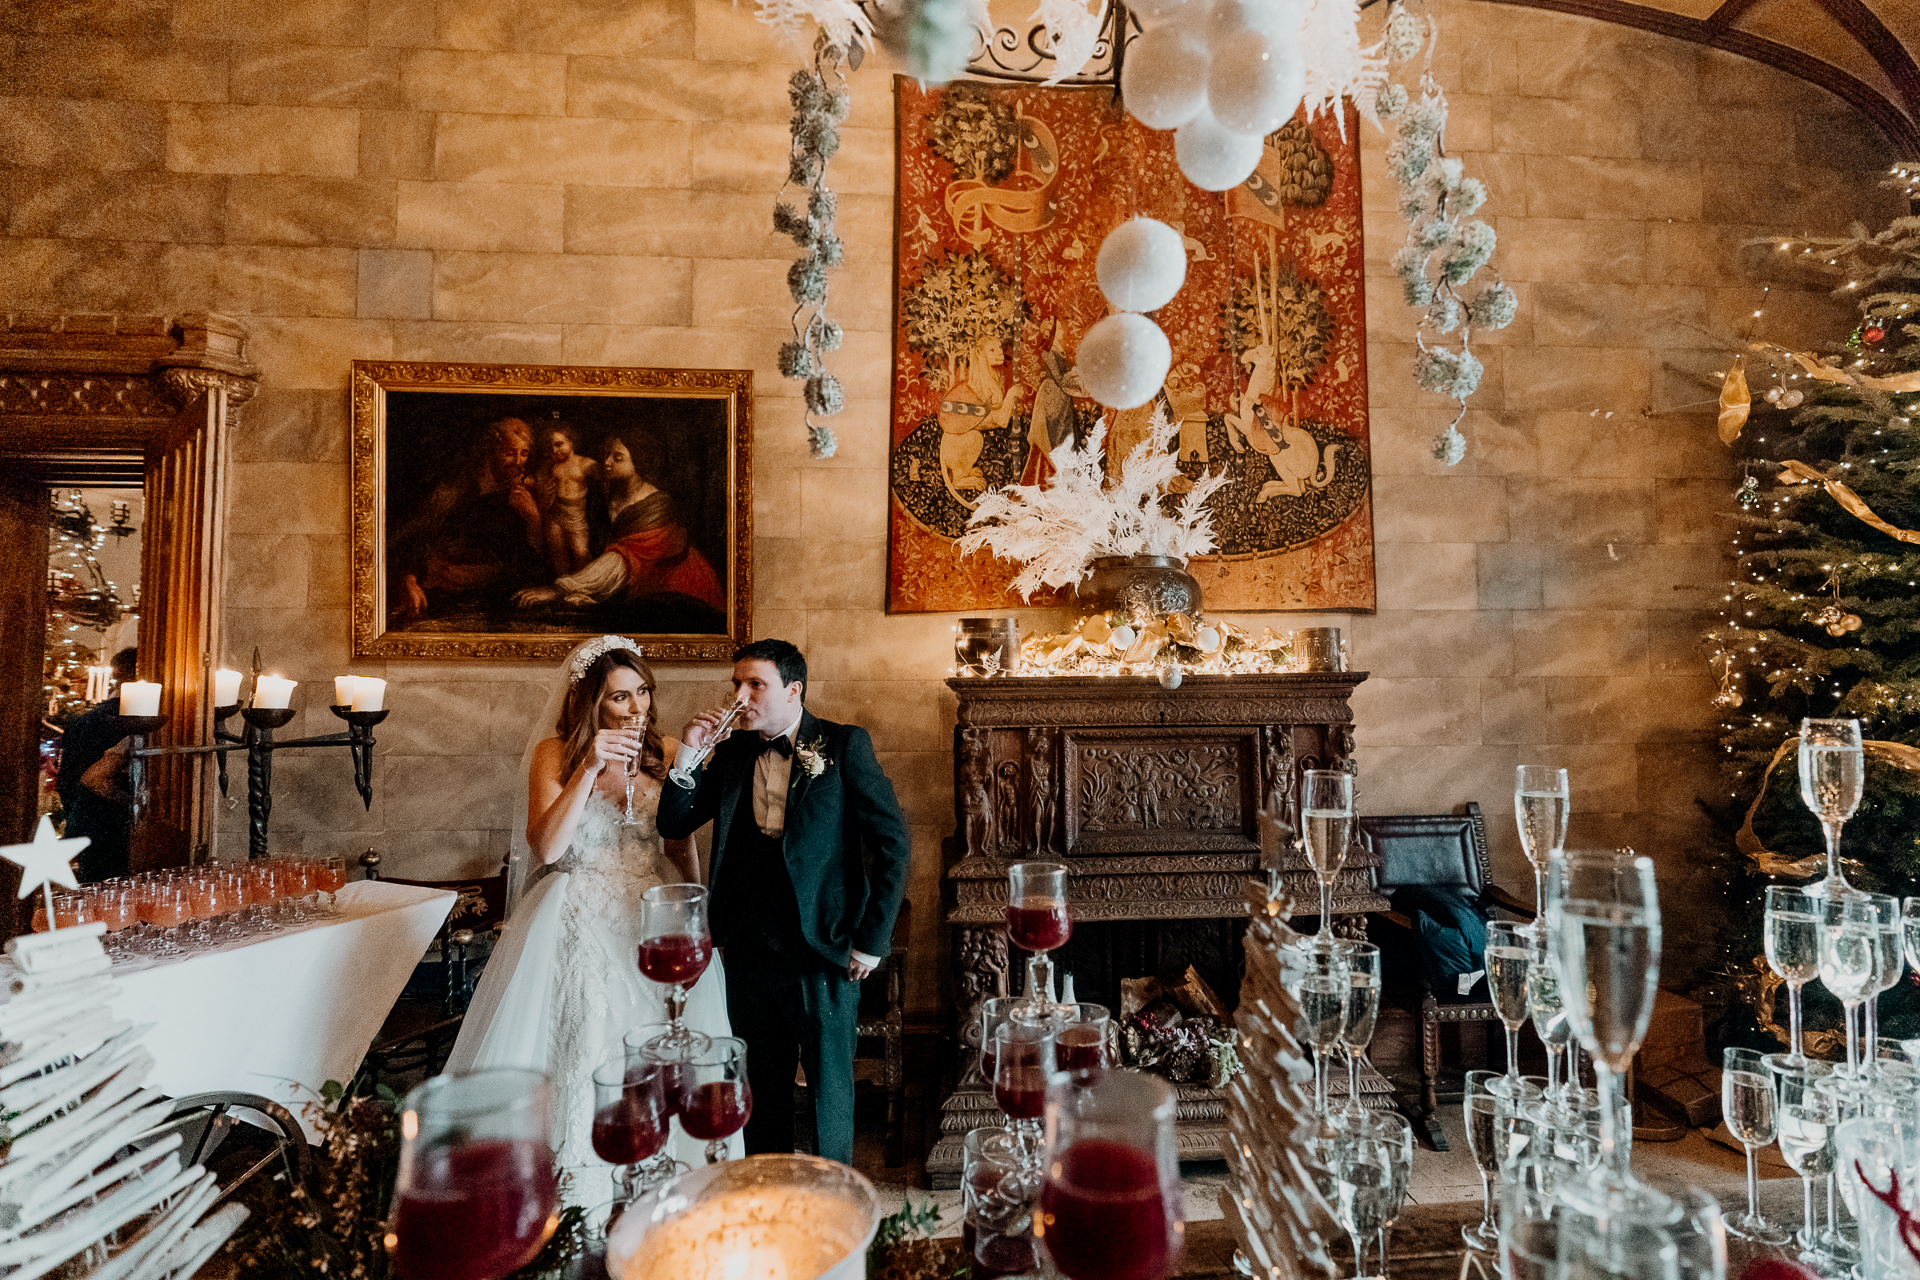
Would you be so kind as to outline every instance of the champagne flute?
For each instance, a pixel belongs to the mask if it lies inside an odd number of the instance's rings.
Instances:
[[[1884,923],[1894,916],[1894,900],[1888,896],[1855,892],[1849,897],[1827,897],[1823,904],[1818,970],[1822,982],[1843,1005],[1847,1043],[1847,1081],[1831,1082],[1845,1094],[1856,1097],[1864,1074],[1860,1035],[1855,1026],[1855,1010],[1879,990],[1879,970],[1883,961],[1882,936]]]
[[[1867,1074],[1871,1080],[1882,1073],[1882,1056],[1879,1051],[1878,997],[1897,985],[1903,975],[1905,966],[1902,941],[1903,927],[1899,914],[1899,901],[1890,897],[1881,910],[1877,930],[1879,948],[1876,986],[1864,1000],[1863,1053],[1866,1060]]]
[[[662,1083],[663,1067],[624,1050],[597,1069],[593,1076],[595,1100],[589,1140],[596,1156],[618,1167],[624,1201],[631,1202],[639,1192],[643,1165],[662,1152],[668,1139],[671,1113],[666,1107]]]
[[[683,1018],[688,992],[710,966],[713,949],[708,917],[708,893],[704,887],[692,884],[666,884],[649,889],[643,894],[638,965],[642,975],[667,987],[666,1000],[670,1026],[663,1038],[666,1042],[702,1052],[709,1045],[710,1037],[686,1027]]]
[[[691,790],[696,787],[699,768],[712,753],[721,738],[744,712],[747,706],[745,695],[741,692],[728,707],[705,744],[697,747],[682,742],[678,750],[675,761],[667,775],[668,779],[682,789]]]
[[[1517,824],[1524,852],[1534,875],[1536,894],[1536,909],[1543,909],[1546,896],[1546,875],[1550,858],[1563,849],[1570,811],[1570,792],[1567,769],[1558,767],[1538,765],[1521,765],[1516,768],[1514,800]]]
[[[1340,946],[1340,941],[1334,936],[1332,922],[1332,890],[1345,861],[1351,840],[1353,816],[1353,775],[1341,770],[1307,770],[1302,773],[1301,806],[1303,838],[1307,859],[1318,880],[1320,895],[1320,923],[1311,945],[1321,950]]]
[[[1029,953],[1027,997],[1031,1002],[1053,1002],[1053,967],[1049,953],[1065,944],[1071,936],[1072,921],[1067,902],[1067,866],[1050,862],[1018,862],[1009,867],[1009,892],[1006,927],[1012,944]]]
[[[1024,1160],[1030,1167],[1039,1160],[1041,1120],[1045,1112],[1047,1081],[1055,1070],[1055,1027],[1051,1018],[1035,1019],[1017,1017],[1001,1024],[995,1031],[995,1070],[993,1090],[995,1102],[1008,1117],[1020,1142]]]
[[[1533,954],[1529,936],[1520,925],[1507,921],[1496,921],[1488,923],[1485,956],[1488,984],[1494,1006],[1505,1030],[1507,1066],[1504,1082],[1506,1096],[1518,1097],[1521,1091],[1518,1064],[1519,1033],[1529,1017],[1528,974]]]
[[[1862,799],[1864,780],[1864,759],[1859,720],[1806,718],[1802,720],[1798,752],[1798,766],[1802,801],[1820,822],[1825,836],[1827,864],[1825,877],[1806,887],[1813,896],[1839,897],[1853,892],[1840,865],[1839,848],[1842,828]]]
[[[1805,1258],[1821,1252],[1814,1188],[1815,1179],[1823,1179],[1835,1169],[1834,1130],[1840,1120],[1839,1102],[1832,1094],[1818,1087],[1821,1079],[1832,1072],[1829,1064],[1808,1058],[1799,1064],[1786,1065],[1768,1061],[1779,1088],[1778,1143],[1782,1156],[1803,1182],[1803,1226],[1795,1237]]]
[[[1386,1154],[1391,1182],[1386,1205],[1379,1229],[1378,1248],[1381,1261],[1379,1280],[1387,1280],[1391,1231],[1404,1208],[1409,1188],[1415,1142],[1412,1126],[1404,1117],[1394,1112],[1368,1112],[1365,1116],[1366,1123],[1373,1129]]]
[[[557,1182],[550,1145],[551,1083],[543,1073],[515,1069],[433,1077],[407,1094],[401,1119],[402,1142],[387,1246],[401,1280],[501,1280],[533,1259],[557,1228]]]
[[[1315,1050],[1315,1113],[1323,1118],[1327,1115],[1327,1057],[1341,1042],[1350,1013],[1353,988],[1347,956],[1343,951],[1310,951],[1290,956],[1292,991],[1301,1011],[1298,1038]]]
[[[1331,1199],[1336,1221],[1348,1234],[1353,1246],[1356,1280],[1366,1276],[1363,1238],[1377,1238],[1386,1220],[1394,1186],[1390,1152],[1371,1129],[1363,1123],[1336,1144],[1328,1172],[1332,1175],[1334,1193]]]
[[[705,1156],[708,1165],[727,1161],[726,1140],[743,1128],[751,1116],[752,1096],[747,1070],[747,1047],[744,1041],[733,1037],[719,1037],[685,1062],[681,1078],[679,1114],[682,1127],[690,1137],[707,1141]]]
[[[1725,1223],[1729,1233],[1760,1244],[1784,1244],[1789,1233],[1761,1216],[1757,1201],[1757,1148],[1773,1143],[1778,1134],[1774,1083],[1764,1057],[1754,1050],[1729,1046],[1723,1053],[1722,1108],[1729,1129],[1745,1150],[1748,1201],[1746,1213]]]
[[[1569,1056],[1573,1030],[1561,997],[1558,976],[1543,921],[1535,934],[1527,972],[1527,994],[1528,1010],[1538,1034],[1546,1049],[1548,1066],[1548,1086],[1542,1097],[1556,1118],[1570,1111],[1573,1089],[1571,1061],[1563,1062]]]
[[[1501,1155],[1496,1114],[1500,1100],[1489,1088],[1503,1079],[1498,1073],[1477,1070],[1466,1073],[1463,1105],[1469,1150],[1482,1184],[1483,1214],[1480,1223],[1466,1224],[1461,1229],[1462,1240],[1476,1252],[1492,1254],[1498,1250],[1498,1232],[1492,1203],[1492,1179],[1500,1165]]]
[[[1048,1085],[1045,1111],[1047,1163],[1034,1225],[1056,1268],[1067,1280],[1163,1280],[1178,1267],[1184,1238],[1180,1184],[1173,1130],[1176,1095],[1166,1081],[1130,1069],[1056,1075]]]
[[[1617,852],[1567,852],[1551,862],[1548,879],[1548,933],[1562,995],[1578,1041],[1592,1058],[1601,1101],[1600,1165],[1595,1170],[1595,1188],[1603,1193],[1648,1190],[1628,1173],[1632,1129],[1622,1132],[1624,1076],[1648,1026],[1658,986],[1661,939],[1660,911],[1652,861],[1624,850]]]
[[[1346,1056],[1348,1093],[1344,1114],[1350,1118],[1363,1118],[1368,1114],[1359,1099],[1357,1075],[1358,1064],[1369,1047],[1377,1018],[1382,977],[1380,949],[1373,944],[1357,943],[1350,945],[1346,953],[1350,978],[1350,1003],[1338,1044]]]
[[[1818,974],[1821,901],[1797,887],[1772,885],[1765,888],[1765,952],[1768,964],[1789,988],[1790,1053],[1769,1055],[1769,1066],[1776,1069],[1797,1068],[1809,1061],[1803,1053],[1802,1022],[1802,994],[1804,986]]]
[[[638,825],[639,821],[634,812],[634,797],[636,780],[640,770],[640,753],[643,747],[648,718],[644,712],[621,716],[621,729],[633,735],[634,754],[624,761],[625,795],[624,807],[620,821],[622,825]]]

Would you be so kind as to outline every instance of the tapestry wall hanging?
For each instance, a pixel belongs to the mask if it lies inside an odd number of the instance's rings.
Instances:
[[[1375,604],[1366,382],[1363,260],[1357,114],[1347,107],[1344,138],[1334,117],[1296,118],[1267,139],[1263,162],[1243,186],[1222,194],[1193,188],[1176,166],[1173,134],[1150,130],[1116,110],[1112,90],[958,85],[933,90],[896,78],[898,199],[890,493],[889,610],[900,613],[1020,607],[1007,585],[1019,567],[984,552],[964,558],[952,547],[983,492],[1000,485],[1045,483],[1051,449],[1111,417],[1106,448],[1110,473],[1147,434],[1156,408],[1178,424],[1179,489],[1208,472],[1230,477],[1211,502],[1218,553],[1192,562],[1209,610],[1370,610]],[[1084,332],[1109,312],[1095,279],[1095,255],[1108,230],[1139,213],[1178,229],[1189,257],[1185,287],[1155,318],[1172,342],[1173,364],[1161,394],[1139,410],[1107,411],[1084,394],[1074,373],[1074,353]],[[1067,603],[1071,594],[1033,597],[1034,606]]]

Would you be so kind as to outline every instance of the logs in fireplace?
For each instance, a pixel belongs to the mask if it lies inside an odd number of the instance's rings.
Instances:
[[[964,1133],[999,1116],[977,1071],[978,1005],[1019,983],[1024,958],[1010,950],[1004,927],[1008,863],[1038,857],[1068,864],[1075,937],[1055,958],[1061,971],[1074,973],[1078,997],[1119,1008],[1119,980],[1148,975],[1178,976],[1191,963],[1230,1008],[1238,994],[1244,879],[1260,869],[1256,811],[1276,791],[1290,822],[1296,821],[1300,771],[1311,768],[1351,768],[1352,720],[1348,699],[1364,672],[1189,677],[1173,691],[1146,677],[1007,677],[950,679],[960,705],[955,737],[956,833],[945,845],[945,918],[951,934],[950,978],[958,1044],[957,1087],[942,1106],[941,1137],[927,1163],[936,1185],[956,1185]],[[1182,1159],[1214,1159],[1225,1112],[1212,1090],[1182,1086],[1179,1137]],[[1336,925],[1344,934],[1363,931],[1358,913],[1384,909],[1357,849],[1334,889]],[[1283,876],[1286,889],[1312,913],[1319,907],[1313,875],[1301,858]]]

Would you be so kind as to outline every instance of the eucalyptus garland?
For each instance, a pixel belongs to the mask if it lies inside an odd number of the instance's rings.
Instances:
[[[773,220],[776,231],[791,237],[804,252],[788,271],[788,285],[795,307],[792,321],[793,339],[783,344],[778,357],[781,375],[802,382],[810,449],[816,459],[832,458],[838,446],[833,430],[813,418],[835,415],[845,406],[842,383],[825,368],[825,355],[843,343],[842,327],[827,317],[828,271],[842,261],[843,245],[835,230],[836,197],[826,184],[825,168],[840,146],[839,128],[850,107],[843,66],[848,46],[833,42],[824,29],[815,36],[813,68],[794,71],[788,86],[793,109],[788,185],[807,189],[805,211],[783,199],[776,203]]]
[[[1461,160],[1444,155],[1444,137],[1448,111],[1445,95],[1431,74],[1431,48],[1438,27],[1430,18],[1423,22],[1395,0],[1386,23],[1383,47],[1391,63],[1405,63],[1428,50],[1414,97],[1405,84],[1391,83],[1380,91],[1374,105],[1380,118],[1396,121],[1386,159],[1399,193],[1400,211],[1409,223],[1408,239],[1391,261],[1408,305],[1424,310],[1416,335],[1415,379],[1424,388],[1459,401],[1461,411],[1433,443],[1433,455],[1452,467],[1464,457],[1467,441],[1457,428],[1482,377],[1483,367],[1470,349],[1473,329],[1502,329],[1515,318],[1517,296],[1498,276],[1467,298],[1462,288],[1489,261],[1497,240],[1492,226],[1471,216],[1486,202],[1487,190],[1480,180],[1465,176]],[[1457,349],[1429,337],[1459,332]]]

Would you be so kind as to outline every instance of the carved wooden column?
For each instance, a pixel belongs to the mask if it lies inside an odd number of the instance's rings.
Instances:
[[[1244,921],[1243,881],[1259,869],[1255,812],[1277,791],[1291,818],[1297,818],[1300,772],[1310,768],[1349,768],[1353,734],[1348,697],[1365,673],[1327,672],[1253,676],[1190,676],[1174,691],[1144,677],[1016,677],[948,680],[960,700],[954,752],[957,831],[946,848],[946,921],[950,927],[961,1086],[943,1107],[942,1136],[927,1165],[940,1186],[959,1173],[959,1142],[967,1130],[998,1115],[977,1074],[979,1002],[1008,990],[1021,973],[1004,934],[1008,863],[1038,857],[1067,863],[1077,939],[1102,923]],[[1212,1090],[1181,1087],[1180,1138],[1182,1158],[1213,1158],[1225,1111]],[[1387,906],[1370,888],[1366,859],[1356,851],[1335,886],[1334,907],[1342,933],[1364,925],[1360,914]],[[1317,886],[1303,857],[1283,873],[1288,891],[1317,912]]]

